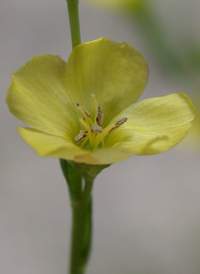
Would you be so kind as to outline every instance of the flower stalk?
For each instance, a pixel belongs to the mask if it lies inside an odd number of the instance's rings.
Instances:
[[[83,179],[82,174],[69,164],[66,160],[60,159],[60,164],[68,185],[70,197],[72,212],[72,228],[71,247],[70,270],[69,274],[84,274],[87,262],[89,257],[91,244],[92,226],[92,195],[93,179],[92,177],[85,179],[85,183],[83,185]]]
[[[73,215],[72,233],[71,246],[71,257],[70,274],[84,274],[87,262],[89,257],[90,251],[91,242],[92,224],[92,197],[91,193],[93,182],[85,181],[85,187],[82,192],[81,199],[77,201],[71,200],[71,203]]]
[[[79,0],[66,0],[67,2],[69,18],[70,26],[71,33],[72,47],[73,48],[80,44],[81,44],[80,26],[79,23],[79,13],[78,8]]]

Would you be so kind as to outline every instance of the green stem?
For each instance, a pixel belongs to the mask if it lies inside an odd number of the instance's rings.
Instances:
[[[68,185],[71,203],[72,213],[72,226],[71,249],[71,253],[70,274],[84,274],[86,266],[90,253],[91,244],[92,226],[92,192],[93,182],[94,178],[89,177],[85,181],[84,188],[83,185],[83,178],[80,172],[73,167],[64,159],[60,159],[60,163],[63,174],[66,180]]]
[[[68,9],[69,18],[70,26],[71,33],[72,47],[73,48],[80,44],[81,44],[80,28],[79,23],[79,19],[78,2],[80,1],[76,0],[65,0],[67,1]]]
[[[72,207],[73,215],[72,222],[72,228],[71,247],[71,258],[70,273],[73,274],[83,274],[84,272],[84,270],[80,264],[81,258],[80,259],[81,249],[81,244],[80,244],[82,240],[82,233],[84,222],[84,216],[83,211],[81,207],[81,205],[76,206]]]
[[[72,209],[73,217],[72,230],[71,253],[71,257],[70,274],[84,274],[90,251],[91,239],[92,211],[91,213],[92,207],[92,199],[91,194],[93,182],[85,181],[85,189],[83,190],[81,199],[74,204],[72,200]]]

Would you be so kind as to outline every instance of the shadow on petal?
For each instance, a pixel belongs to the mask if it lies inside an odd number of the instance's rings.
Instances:
[[[158,145],[157,143],[161,141],[167,141],[170,139],[166,136],[161,136],[163,137],[157,137],[152,140],[148,142],[144,149],[142,150],[141,155],[146,155],[157,154],[161,152],[163,152],[158,148],[157,144]],[[156,145],[156,147],[153,146]]]

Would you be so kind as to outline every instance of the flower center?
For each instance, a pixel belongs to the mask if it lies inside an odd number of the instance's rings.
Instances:
[[[95,111],[94,120],[91,119],[91,115],[90,114],[84,107],[77,103],[77,107],[78,107],[82,116],[81,120],[80,118],[80,123],[81,123],[84,129],[79,131],[81,132],[75,137],[75,143],[81,143],[80,147],[83,147],[87,142],[94,151],[100,144],[101,144],[103,148],[105,147],[104,140],[105,137],[111,132],[127,121],[128,118],[123,117],[115,122],[114,122],[103,129],[102,127],[103,123],[103,111],[101,106],[97,104],[96,96],[93,94],[91,94],[92,98],[93,98]]]

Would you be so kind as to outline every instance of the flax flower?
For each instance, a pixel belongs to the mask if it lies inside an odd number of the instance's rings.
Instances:
[[[136,50],[126,43],[119,44],[107,39],[102,38],[76,46],[70,55],[67,63],[58,56],[46,55],[36,56],[12,75],[12,82],[9,88],[6,100],[12,114],[29,126],[30,128],[19,127],[19,133],[26,142],[41,156],[56,157],[85,164],[98,165],[110,164],[124,159],[132,155],[147,155],[159,153],[169,150],[183,139],[191,126],[191,122],[194,117],[194,111],[191,101],[182,92],[162,97],[146,99],[140,102],[136,102],[141,95],[146,85],[148,77],[148,66],[142,55]]]

